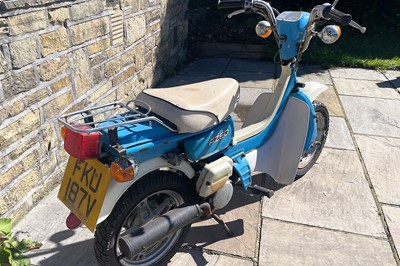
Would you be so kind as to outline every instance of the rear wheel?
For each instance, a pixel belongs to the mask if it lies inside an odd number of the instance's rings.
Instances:
[[[301,157],[296,174],[296,179],[300,178],[308,172],[317,160],[321,153],[327,138],[329,129],[329,114],[328,110],[324,104],[314,100],[313,104],[315,111],[316,120],[317,128],[317,135],[312,148],[306,153]]]
[[[97,227],[95,234],[95,251],[97,260],[100,265],[162,265],[166,264],[179,248],[184,240],[190,228],[189,225],[148,247],[131,259],[126,258],[120,251],[118,244],[119,236],[128,229],[133,228],[138,228],[174,208],[178,207],[191,199],[194,194],[194,190],[186,177],[169,172],[159,171],[144,177],[132,186],[121,198],[115,206],[109,217]]]

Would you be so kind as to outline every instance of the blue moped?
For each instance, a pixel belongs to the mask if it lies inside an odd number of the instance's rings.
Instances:
[[[203,217],[214,217],[231,236],[233,234],[214,212],[228,204],[232,197],[235,185],[240,184],[245,190],[249,189],[271,197],[273,191],[252,184],[252,172],[266,173],[279,183],[287,185],[307,173],[319,156],[326,140],[329,126],[329,115],[326,107],[314,99],[328,87],[318,82],[299,83],[296,78],[298,63],[313,37],[318,37],[327,44],[338,40],[341,32],[339,26],[329,25],[319,32],[315,30],[317,22],[331,20],[343,25],[350,25],[365,33],[364,28],[353,21],[351,16],[335,9],[336,3],[315,6],[310,13],[306,12],[288,11],[280,13],[263,0],[219,0],[218,8],[241,8],[228,16],[255,13],[266,19],[257,23],[256,32],[261,37],[273,36],[278,44],[281,66],[281,75],[272,94],[262,93],[253,104],[241,129],[235,131],[232,115],[239,98],[239,83],[234,79],[224,78],[170,88],[145,89],[133,100],[126,103],[116,102],[61,115],[59,119],[65,148],[70,157],[60,189],[58,197],[72,211],[67,220],[67,226],[73,229],[82,223],[95,233],[95,253],[100,265],[162,265],[169,261],[181,245],[192,223]]]

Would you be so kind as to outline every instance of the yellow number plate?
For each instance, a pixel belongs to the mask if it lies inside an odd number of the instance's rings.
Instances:
[[[97,221],[110,180],[111,177],[110,172],[108,167],[97,160],[78,161],[78,160],[70,156],[68,163],[62,182],[58,196],[58,197],[81,221],[84,224],[93,232],[96,226]]]

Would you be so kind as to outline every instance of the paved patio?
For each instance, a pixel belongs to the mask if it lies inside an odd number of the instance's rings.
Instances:
[[[170,265],[363,265],[399,265],[400,237],[400,169],[397,164],[400,160],[400,71],[389,71],[385,73],[370,70],[345,68],[325,70],[315,66],[306,66],[300,69],[300,81],[315,80],[326,84],[330,88],[318,98],[327,105],[331,115],[329,136],[326,146],[317,163],[309,173],[290,186],[282,187],[266,176],[259,175],[254,177],[257,183],[275,190],[275,195],[270,199],[251,194],[238,188],[232,202],[219,213],[235,233],[235,237],[229,238],[212,219],[194,224],[183,246],[171,261]],[[87,229],[81,228],[74,231],[67,230],[64,224],[68,211],[56,198],[57,188],[26,216],[15,228],[20,238],[27,237],[45,243],[40,249],[29,254],[34,265],[96,265],[92,248],[93,237]],[[241,98],[234,116],[239,127],[249,107],[260,93],[271,90],[278,76],[279,66],[270,62],[221,58],[205,58],[193,62],[163,83],[161,87],[185,84],[220,77],[234,77],[241,83]]]

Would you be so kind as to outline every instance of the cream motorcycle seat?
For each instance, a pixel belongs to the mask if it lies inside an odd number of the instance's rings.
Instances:
[[[176,125],[179,133],[191,133],[198,132],[218,124],[232,113],[239,99],[239,95],[240,91],[238,82],[231,78],[221,78],[212,80],[174,87],[166,88],[161,88],[145,89],[137,96],[137,100],[142,101],[150,105],[152,112],[170,121]],[[139,101],[137,105],[146,108]]]

